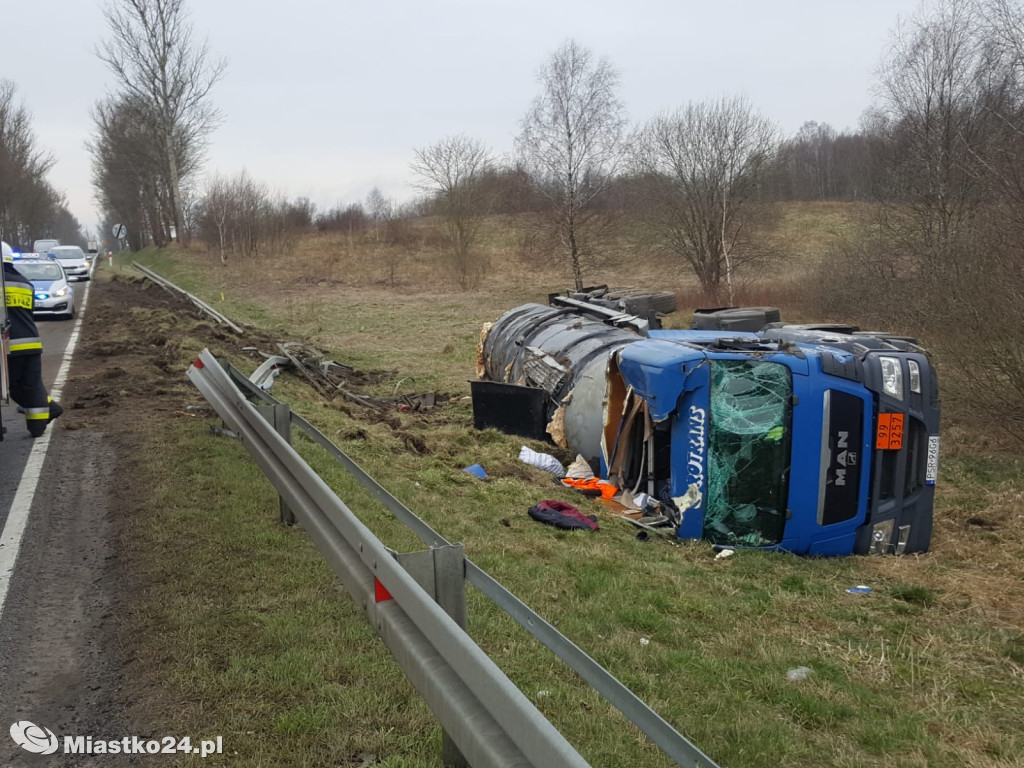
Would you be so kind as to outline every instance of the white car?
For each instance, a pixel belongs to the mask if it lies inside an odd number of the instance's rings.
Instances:
[[[90,280],[90,264],[83,250],[77,246],[57,246],[49,250],[47,256],[59,262],[69,280]]]

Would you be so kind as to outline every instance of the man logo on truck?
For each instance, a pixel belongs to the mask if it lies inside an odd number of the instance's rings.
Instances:
[[[835,457],[836,462],[842,468],[836,468],[835,485],[840,486],[846,486],[846,467],[851,466],[856,466],[857,462],[857,453],[848,449],[849,432],[845,431],[838,431],[837,448],[842,449],[839,454]]]

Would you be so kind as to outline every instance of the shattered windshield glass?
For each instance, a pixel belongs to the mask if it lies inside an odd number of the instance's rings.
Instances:
[[[708,494],[703,537],[716,543],[749,546],[770,546],[781,542],[784,527],[790,459],[792,382],[789,369],[782,364],[755,360],[712,361],[710,404],[710,427],[708,447]]]

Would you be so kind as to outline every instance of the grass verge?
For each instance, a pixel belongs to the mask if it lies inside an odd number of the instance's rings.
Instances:
[[[394,424],[324,406],[299,381],[283,376],[274,388],[405,503],[604,665],[723,766],[1006,766],[1024,762],[1024,591],[1021,459],[994,449],[981,452],[971,434],[946,435],[933,552],[906,558],[807,559],[751,551],[717,562],[703,543],[640,542],[628,525],[583,498],[573,502],[599,516],[602,530],[594,534],[560,533],[535,524],[524,513],[531,503],[565,493],[516,461],[520,440],[471,428],[469,404],[460,400],[431,416],[400,414]],[[431,717],[300,530],[278,527],[275,496],[238,444],[209,434],[204,419],[162,421],[137,461],[149,492],[126,527],[126,540],[143,586],[134,615],[141,664],[150,680],[148,706],[168,732],[224,735],[235,762],[269,766],[358,763],[360,752],[387,766],[439,766],[439,732]],[[545,285],[505,285],[489,293],[455,294],[430,286],[410,295],[383,287],[281,284],[272,291],[224,297],[227,315],[310,336],[343,362],[395,372],[378,383],[380,392],[440,390],[466,396],[479,324],[528,296],[542,297]],[[469,632],[594,766],[664,766],[670,763],[594,693],[481,596],[469,590]],[[417,541],[313,446],[300,438],[296,447],[384,543],[401,551],[421,548]],[[144,255],[157,270],[208,299],[218,299],[210,265],[191,255]],[[483,483],[460,470],[478,461],[492,474]],[[847,586],[870,584],[869,595],[848,594]],[[178,408],[199,397],[181,388]],[[789,677],[799,666],[811,670],[802,680]],[[182,373],[193,350],[183,349]]]

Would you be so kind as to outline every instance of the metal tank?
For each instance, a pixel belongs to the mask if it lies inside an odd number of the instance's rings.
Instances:
[[[547,430],[557,444],[581,454],[594,464],[602,458],[601,441],[609,395],[608,372],[613,352],[646,336],[646,320],[612,310],[602,310],[571,299],[561,299],[564,305],[548,306],[531,303],[512,309],[485,330],[480,342],[478,372],[481,379],[542,389],[547,393],[546,408]],[[581,310],[593,314],[596,319],[581,315]]]

